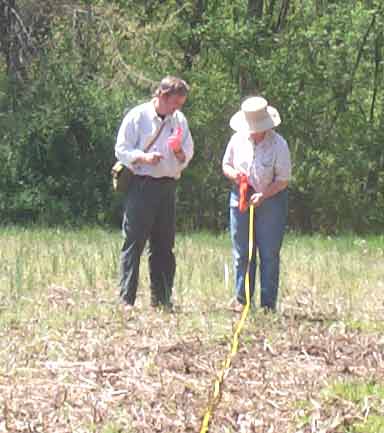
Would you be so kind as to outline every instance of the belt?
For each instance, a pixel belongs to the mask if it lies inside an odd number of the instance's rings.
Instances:
[[[142,181],[161,182],[171,181],[175,181],[175,178],[171,177],[165,177],[167,176],[161,177],[154,177],[147,175],[135,175],[138,179]]]

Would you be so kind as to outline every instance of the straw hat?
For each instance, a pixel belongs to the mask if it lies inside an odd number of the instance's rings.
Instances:
[[[281,122],[280,116],[277,110],[273,107],[268,105],[268,102],[264,98],[256,96],[258,97],[251,97],[247,99],[242,103],[241,110],[234,114],[230,120],[230,127],[237,132],[241,131],[244,132],[263,132],[279,125]]]

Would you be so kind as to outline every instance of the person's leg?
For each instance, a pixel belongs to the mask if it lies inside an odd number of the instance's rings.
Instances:
[[[232,252],[234,261],[235,281],[235,294],[237,301],[244,305],[246,304],[245,282],[245,278],[248,267],[249,257],[249,211],[242,213],[239,211],[238,207],[230,207],[230,228],[232,244]],[[250,296],[252,301],[254,295],[255,283],[256,262],[255,247],[253,249],[249,272]]]
[[[155,306],[160,305],[170,306],[176,266],[175,258],[173,250],[175,239],[175,228],[176,224],[175,217],[175,194],[176,182],[173,180],[162,180],[156,181],[157,196],[158,202],[154,218],[154,222],[149,239],[149,264],[151,287],[151,305]]]
[[[288,194],[286,190],[264,201],[261,206],[255,209],[255,218],[256,242],[259,250],[260,264],[261,307],[274,311],[276,308],[279,284],[280,260],[280,251],[284,235],[287,215],[287,204]]]
[[[153,212],[149,195],[146,191],[146,180],[138,177],[134,176],[127,195],[124,211],[122,227],[124,238],[124,243],[121,251],[120,268],[120,297],[123,302],[130,305],[134,305],[136,298],[139,274],[140,259],[153,222]]]

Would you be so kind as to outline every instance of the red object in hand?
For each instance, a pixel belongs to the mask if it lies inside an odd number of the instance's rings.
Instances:
[[[168,146],[175,152],[177,152],[181,150],[181,144],[182,140],[183,130],[181,127],[177,127],[175,133],[171,135],[168,139]]]
[[[241,174],[240,178],[239,187],[239,208],[240,212],[244,212],[248,207],[247,195],[248,187],[248,179],[246,175],[245,174]]]

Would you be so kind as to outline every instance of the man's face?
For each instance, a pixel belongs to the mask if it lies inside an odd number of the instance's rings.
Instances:
[[[159,97],[160,113],[166,115],[174,113],[176,110],[180,110],[184,104],[187,98],[187,96],[179,95],[178,94],[168,95],[164,94]]]

